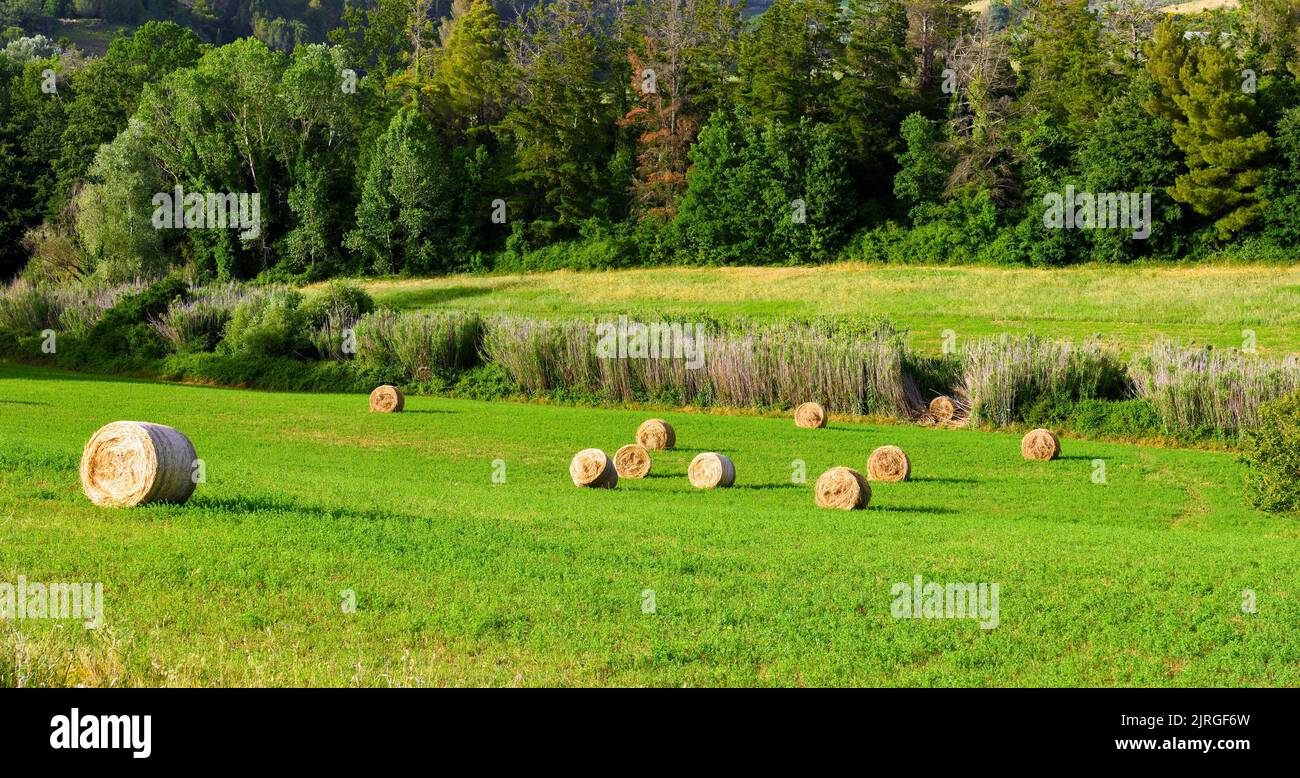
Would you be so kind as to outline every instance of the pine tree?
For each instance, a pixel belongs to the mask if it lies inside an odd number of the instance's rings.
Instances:
[[[835,87],[832,108],[835,123],[851,141],[852,156],[866,177],[889,172],[898,143],[898,127],[913,102],[913,93],[909,85],[913,61],[907,42],[908,21],[902,0],[850,0],[844,22],[844,45],[834,66],[840,75]]]
[[[434,83],[442,93],[446,115],[454,123],[464,129],[481,127],[499,118],[498,80],[502,59],[500,20],[488,0],[455,0],[450,15],[443,22],[439,30],[440,46],[436,59]]]
[[[819,121],[828,119],[836,82],[834,63],[842,48],[839,4],[830,0],[776,0],[760,18],[754,31],[742,37],[740,51],[740,101],[750,115],[761,124],[768,119],[792,124],[805,116]]]
[[[1213,44],[1179,39],[1180,43],[1172,46],[1168,29],[1158,34],[1150,52],[1150,68],[1165,97],[1150,103],[1157,111],[1171,111],[1174,142],[1183,153],[1188,172],[1178,177],[1169,191],[1175,200],[1191,206],[1200,214],[1214,218],[1219,235],[1226,239],[1256,221],[1265,206],[1260,190],[1273,146],[1268,132],[1257,129],[1258,112],[1254,96],[1241,90],[1241,64],[1232,53]],[[1175,80],[1171,77],[1173,63],[1182,60]]]

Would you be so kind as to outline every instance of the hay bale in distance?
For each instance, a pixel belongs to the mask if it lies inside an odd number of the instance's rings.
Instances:
[[[706,452],[696,456],[691,463],[688,470],[688,477],[692,485],[700,489],[723,488],[734,486],[735,481],[735,470],[734,465],[730,459],[724,455],[713,452]]]
[[[1060,454],[1060,446],[1059,441],[1051,431],[1042,428],[1033,430],[1024,436],[1021,443],[1021,452],[1023,457],[1028,460],[1049,461],[1058,458]]]
[[[667,450],[675,447],[675,431],[671,425],[660,419],[650,419],[641,424],[636,433],[636,442],[648,450]]]
[[[372,391],[370,398],[370,408],[371,412],[389,413],[400,412],[404,409],[404,397],[401,391],[392,385],[381,385]]]
[[[579,487],[596,488],[616,488],[618,481],[618,475],[613,459],[600,449],[588,448],[577,453],[571,461],[569,472],[574,484]]]
[[[827,416],[825,411],[819,403],[813,402],[805,402],[796,409],[794,416],[796,425],[801,428],[824,428],[827,423]]]
[[[869,457],[867,468],[868,480],[884,482],[897,482],[909,480],[911,471],[910,460],[905,452],[897,446],[889,445],[876,448]]]
[[[853,510],[866,508],[871,499],[871,489],[866,479],[856,470],[846,467],[834,467],[822,474],[816,482],[814,492],[816,506],[823,508]]]
[[[950,422],[955,418],[957,410],[956,405],[950,397],[941,395],[934,398],[930,401],[929,408],[930,415],[934,417],[937,422],[942,423]]]
[[[96,506],[129,507],[159,502],[185,503],[196,489],[192,471],[197,458],[192,442],[181,432],[171,427],[147,422],[117,421],[100,428],[85,445],[80,465],[80,478],[84,493]]]
[[[649,453],[643,445],[633,443],[622,446],[616,452],[614,458],[614,465],[619,477],[637,479],[646,477],[651,469],[652,463]]]

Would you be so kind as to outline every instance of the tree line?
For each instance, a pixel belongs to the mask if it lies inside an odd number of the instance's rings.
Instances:
[[[730,0],[554,0],[502,15],[489,0],[456,0],[441,14],[434,0],[374,0],[344,7],[327,43],[300,43],[282,51],[253,36],[215,47],[173,22],[147,22],[96,59],[28,36],[0,52],[0,274],[56,279],[87,276],[116,281],[186,267],[201,278],[302,280],[345,275],[604,267],[641,263],[784,264],[840,259],[1045,265],[1234,256],[1289,259],[1300,234],[1300,0],[1247,0],[1242,7],[1186,16],[1166,14],[1147,0],[1036,0],[995,4],[977,16],[951,0],[776,0],[752,19]],[[1069,192],[1150,194],[1150,230],[1054,229],[1044,223],[1044,201]],[[156,196],[172,192],[258,195],[260,229],[157,229]]]

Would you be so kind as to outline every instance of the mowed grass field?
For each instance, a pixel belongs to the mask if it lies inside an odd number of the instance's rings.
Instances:
[[[364,283],[382,305],[409,310],[460,308],[550,316],[633,313],[645,315],[800,316],[888,317],[912,332],[912,347],[923,352],[940,352],[944,330],[951,329],[958,338],[1014,332],[1077,339],[1100,334],[1127,348],[1138,349],[1162,336],[1225,347],[1242,347],[1245,329],[1253,330],[1260,352],[1276,355],[1300,351],[1300,267],[1143,267],[1089,266],[1047,270],[976,267],[927,267],[842,264],[799,268],[660,268],[589,273],[563,272],[513,276],[454,276],[431,279],[373,281]]]
[[[679,449],[655,456],[653,476],[609,491],[578,490],[566,475],[570,456],[588,445],[614,451],[649,413],[414,397],[401,415],[370,414],[365,396],[281,394],[116,380],[0,364],[0,581],[103,582],[106,625],[91,632],[76,622],[0,621],[0,684],[189,685],[1300,685],[1300,523],[1244,507],[1241,465],[1229,454],[1064,440],[1064,458],[1048,464],[1022,461],[1016,434],[833,422],[826,430],[799,430],[789,419],[657,412],[676,426]],[[82,445],[99,426],[122,419],[164,422],[189,434],[208,473],[189,504],[127,510],[94,508],[80,493],[77,470]],[[811,482],[833,464],[864,468],[870,450],[886,442],[903,446],[914,460],[914,482],[876,485],[870,509],[856,513],[815,509]],[[920,576],[937,583],[998,583],[999,626],[985,631],[972,619],[894,619],[891,586]],[[739,484],[732,490],[696,491],[684,478],[689,460],[704,449],[725,452],[736,463]],[[795,459],[806,463],[808,483],[791,483]],[[1256,591],[1257,613],[1243,613],[1244,589]],[[1106,462],[1106,483],[1092,481],[1095,459]],[[506,483],[493,483],[494,459],[505,462]],[[654,591],[655,613],[643,613],[644,591]],[[356,592],[356,612],[341,608],[348,590]]]

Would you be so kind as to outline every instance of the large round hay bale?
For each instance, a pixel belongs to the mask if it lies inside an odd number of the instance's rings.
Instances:
[[[950,397],[941,395],[934,398],[930,401],[929,408],[930,415],[939,423],[945,423],[953,420],[956,415],[956,405]]]
[[[898,482],[909,480],[911,471],[910,460],[906,453],[899,447],[891,445],[877,447],[869,457],[867,468],[869,481]]]
[[[80,477],[84,493],[97,506],[128,507],[160,502],[183,503],[187,501],[195,489],[193,470],[197,457],[193,445],[183,433],[171,427],[145,422],[117,421],[100,428],[85,445],[80,465]]]
[[[1023,457],[1028,460],[1048,461],[1056,459],[1060,454],[1060,444],[1055,435],[1049,429],[1034,429],[1023,437],[1021,444],[1021,452]]]
[[[815,502],[817,507],[848,510],[862,509],[868,506],[871,496],[871,489],[866,479],[856,470],[846,467],[834,467],[820,476],[815,485]]]
[[[619,477],[637,479],[644,478],[649,474],[652,464],[650,456],[646,448],[639,444],[627,444],[617,450],[614,457],[615,468]]]
[[[618,474],[613,461],[606,453],[599,449],[589,448],[578,452],[571,461],[569,471],[574,484],[579,487],[596,488],[615,488],[618,482]]]
[[[827,414],[821,405],[815,402],[805,402],[796,409],[794,416],[796,425],[801,428],[824,428],[827,423]]]
[[[648,450],[665,450],[674,448],[676,441],[674,427],[660,419],[650,419],[641,424],[636,433],[636,442]]]
[[[706,452],[695,456],[688,469],[688,478],[693,486],[703,489],[732,487],[735,482],[735,470],[734,465],[730,459],[724,455],[713,452]]]
[[[370,411],[375,412],[386,413],[401,412],[404,407],[404,397],[401,391],[392,385],[381,385],[372,391],[370,398]]]

